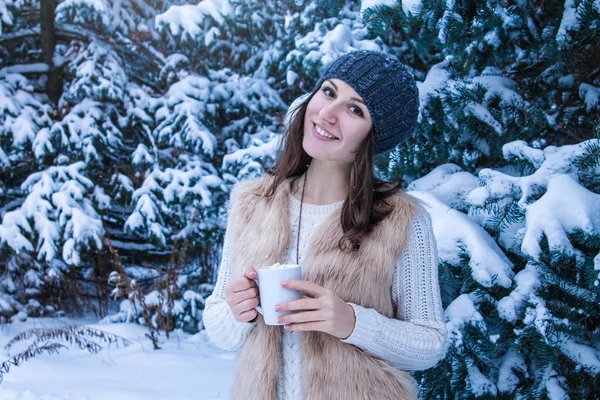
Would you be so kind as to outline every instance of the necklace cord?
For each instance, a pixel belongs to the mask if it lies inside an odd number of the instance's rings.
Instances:
[[[299,264],[299,245],[301,229],[302,208],[303,204],[304,197],[307,178],[307,174],[305,171],[302,190],[300,207],[298,221],[297,243],[296,250],[296,264]]]

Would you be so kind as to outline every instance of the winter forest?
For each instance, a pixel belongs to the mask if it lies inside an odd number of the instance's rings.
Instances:
[[[600,399],[600,0],[366,0],[362,1],[263,0],[0,0],[0,287],[1,399],[226,399],[236,356],[212,347],[203,331],[202,314],[205,299],[213,289],[220,260],[230,189],[239,181],[261,176],[274,161],[288,108],[300,96],[312,90],[323,67],[336,57],[356,49],[382,50],[409,66],[418,83],[421,109],[416,133],[407,144],[375,159],[379,177],[405,182],[407,192],[428,204],[439,253],[439,277],[448,336],[443,359],[432,369],[414,372],[421,399]]]

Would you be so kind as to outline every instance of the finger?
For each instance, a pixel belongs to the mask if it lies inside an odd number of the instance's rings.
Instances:
[[[316,297],[323,295],[328,291],[321,286],[313,282],[301,280],[289,280],[287,281],[283,281],[282,284],[285,288],[304,291]]]
[[[304,298],[276,305],[275,310],[278,312],[288,311],[303,310],[316,310],[321,308],[320,300],[307,297]]]
[[[255,282],[249,279],[245,278],[239,278],[234,281],[232,281],[231,288],[233,292],[240,292],[248,289],[252,287],[256,287],[257,286]]]
[[[253,297],[255,298],[248,299],[241,302],[237,304],[234,308],[237,314],[240,314],[255,308],[255,307],[259,305],[259,298],[257,297]]]
[[[253,298],[258,296],[258,288],[254,287],[238,292],[231,293],[231,303],[233,304],[237,304],[249,299]]]
[[[296,331],[317,331],[326,332],[325,327],[325,322],[320,321],[318,322],[293,323],[284,326],[285,330]]]
[[[317,322],[324,321],[323,313],[319,311],[308,311],[306,312],[301,312],[287,315],[278,317],[278,322],[283,324],[296,323]]]
[[[257,272],[254,267],[249,267],[244,270],[244,276],[249,279],[255,279],[258,275],[257,276]]]
[[[257,317],[258,313],[255,309],[252,309],[241,313],[238,317],[238,321],[241,322],[247,322],[251,321]]]

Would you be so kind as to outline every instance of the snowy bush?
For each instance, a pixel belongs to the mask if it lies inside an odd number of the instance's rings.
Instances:
[[[503,149],[507,161],[519,161],[502,169],[483,169],[475,176],[454,165],[444,165],[408,185],[413,194],[424,201],[431,213],[441,261],[440,277],[449,337],[445,358],[434,369],[418,374],[426,397],[447,393],[467,393],[473,397],[510,395],[519,398],[554,398],[564,392],[576,398],[589,398],[600,381],[600,352],[596,345],[599,331],[598,304],[600,273],[595,261],[600,250],[600,192],[600,140],[593,139],[578,144],[558,147],[534,148],[521,141],[506,144]],[[523,162],[528,163],[533,173],[521,174]]]
[[[46,151],[53,151],[52,145],[48,143],[45,131],[40,132],[41,128],[46,128],[52,123],[49,115],[50,107],[42,104],[34,95],[33,88],[24,76],[17,74],[8,74],[0,79],[0,169],[4,169],[31,157],[30,154],[33,146],[34,153],[38,158]]]

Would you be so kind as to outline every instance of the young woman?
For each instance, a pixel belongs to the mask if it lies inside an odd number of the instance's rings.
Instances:
[[[215,290],[207,300],[203,318],[209,337],[223,349],[241,349],[231,398],[237,400],[311,399],[315,400],[416,399],[416,385],[407,370],[420,370],[434,366],[442,355],[446,331],[442,316],[437,270],[437,251],[429,216],[416,200],[401,192],[399,184],[385,183],[374,176],[373,155],[388,151],[400,144],[413,133],[418,115],[418,91],[413,77],[401,63],[386,54],[370,51],[356,51],[340,57],[327,67],[313,91],[293,112],[277,162],[264,178],[238,184],[233,190],[221,264]],[[254,308],[259,302],[255,268],[278,262],[301,264],[304,280],[286,282],[285,287],[305,291],[304,299],[278,305],[278,311],[297,311],[280,319],[285,326],[267,326]]]

